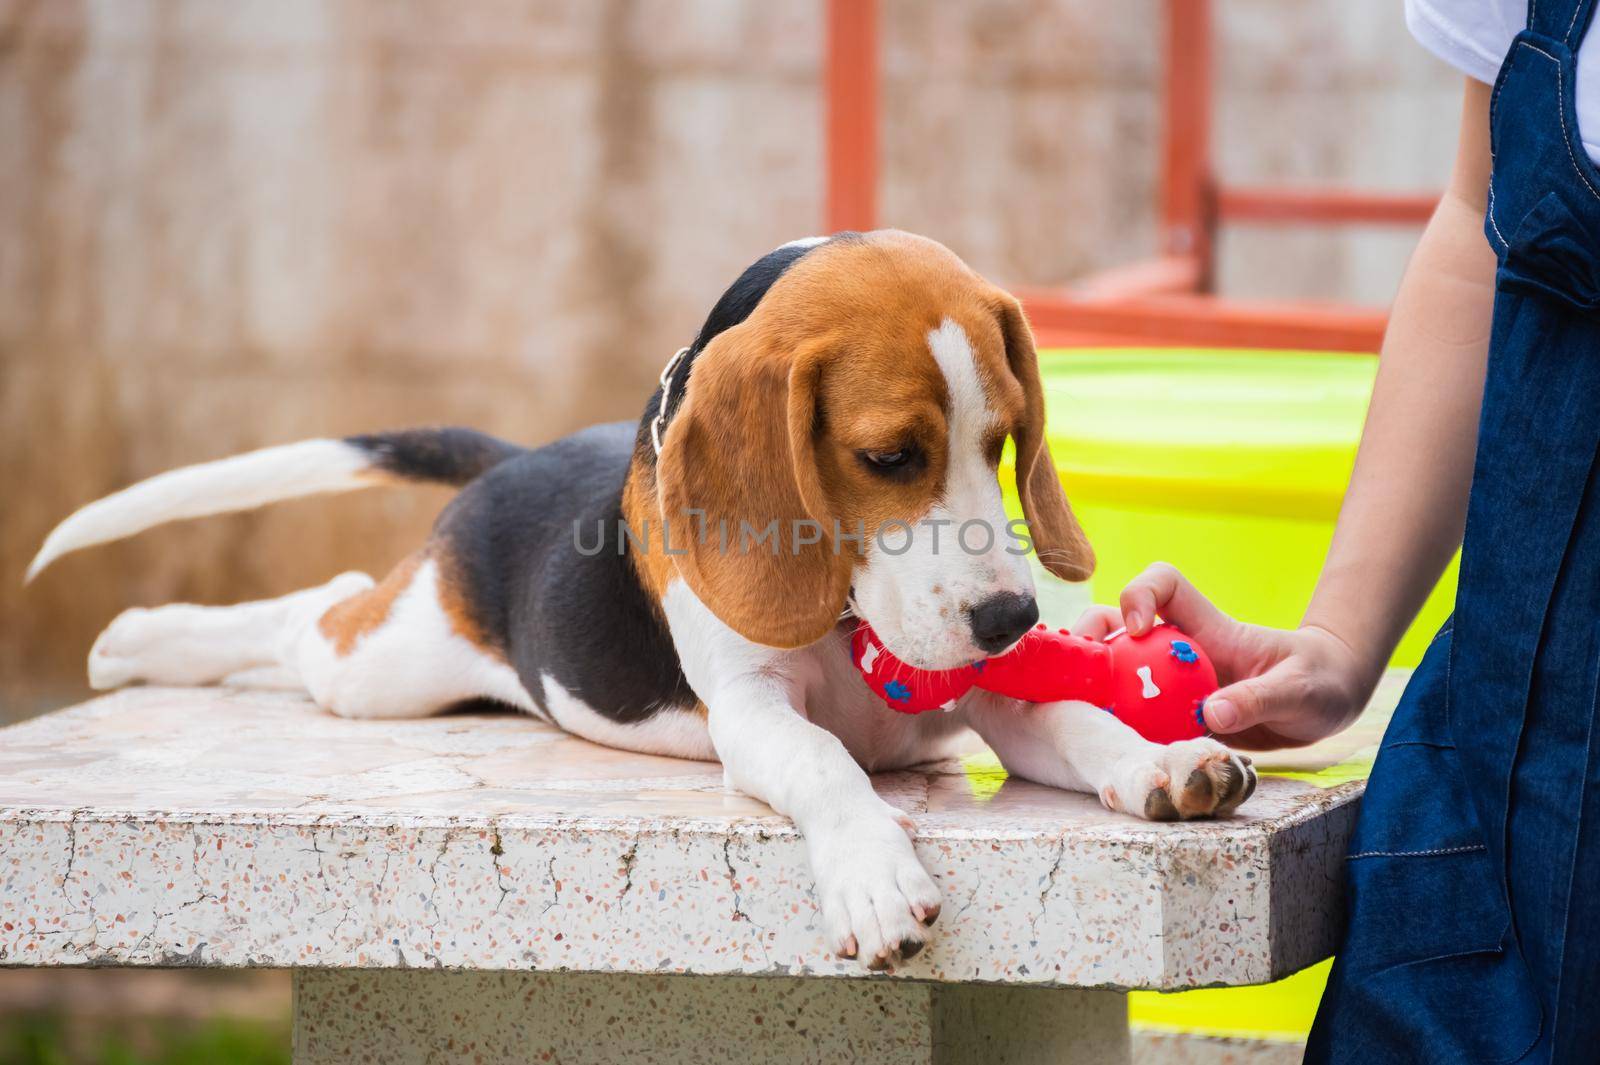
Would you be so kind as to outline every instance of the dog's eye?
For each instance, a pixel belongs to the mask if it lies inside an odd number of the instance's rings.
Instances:
[[[905,475],[913,468],[918,458],[918,452],[913,448],[908,446],[893,450],[863,450],[857,453],[862,461],[872,472],[891,475]]]

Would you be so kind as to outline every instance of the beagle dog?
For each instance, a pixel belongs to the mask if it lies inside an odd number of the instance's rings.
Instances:
[[[1254,769],[1212,738],[1156,746],[1092,704],[1025,705],[976,690],[946,712],[907,716],[890,710],[866,686],[849,657],[850,627],[865,620],[899,659],[929,669],[949,668],[1007,650],[1039,617],[1024,543],[1056,577],[1086,579],[1094,562],[1045,445],[1045,406],[1032,336],[1019,303],[934,241],[895,231],[797,240],[761,257],[721,296],[695,340],[670,362],[639,423],[596,426],[532,451],[465,429],[412,430],[296,443],[165,473],[82,508],[52,532],[28,571],[30,579],[60,555],[175,520],[250,508],[291,497],[417,480],[461,486],[425,545],[379,582],[356,572],[280,599],[223,607],[177,604],[121,613],[92,646],[91,685],[224,683],[299,688],[331,712],[350,717],[422,717],[470,699],[506,703],[593,741],[635,751],[722,761],[728,783],[791,817],[804,836],[832,949],[882,969],[921,950],[940,909],[940,893],[913,850],[911,818],[876,795],[866,773],[938,760],[973,728],[1013,774],[1056,787],[1093,792],[1109,808],[1152,820],[1226,815],[1254,791]],[[998,475],[1008,437],[1027,531],[1007,522]]]

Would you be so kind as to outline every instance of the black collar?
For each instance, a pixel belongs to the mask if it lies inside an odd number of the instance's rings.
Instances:
[[[685,395],[690,371],[698,348],[685,347],[679,349],[666,364],[659,377],[661,394],[656,413],[650,422],[650,435],[655,454],[659,458],[662,446],[662,436]]]

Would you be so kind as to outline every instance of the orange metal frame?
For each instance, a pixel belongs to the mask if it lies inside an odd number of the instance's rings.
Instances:
[[[1437,194],[1377,194],[1349,190],[1230,186],[1218,182],[1211,159],[1213,48],[1211,0],[1166,0],[1159,250],[1157,258],[1104,272],[1068,289],[1020,289],[1040,342],[1051,346],[1180,345],[1372,352],[1378,350],[1388,314],[1382,309],[1313,302],[1240,301],[1215,294],[1216,237],[1222,223],[1328,225],[1421,225],[1437,202]],[[876,223],[879,106],[878,93],[877,0],[826,0],[826,224],[829,231],[872,228]]]

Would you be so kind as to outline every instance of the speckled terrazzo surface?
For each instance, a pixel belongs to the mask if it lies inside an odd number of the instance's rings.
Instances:
[[[219,690],[133,689],[0,731],[0,965],[175,964],[860,976],[860,967],[826,954],[802,844],[789,822],[757,801],[724,790],[718,765],[631,754],[595,746],[518,715],[464,714],[410,722],[338,720],[296,696]],[[1234,818],[1213,824],[1149,825],[1103,811],[1092,799],[1006,778],[981,751],[970,759],[877,777],[879,792],[917,817],[917,848],[946,901],[932,946],[896,972],[898,978],[1083,986],[1168,988],[1267,981],[1329,953],[1339,921],[1339,871],[1361,784],[1321,788],[1302,780],[1268,778]],[[1301,770],[1344,760],[1375,735],[1358,732],[1327,748],[1295,755]]]

